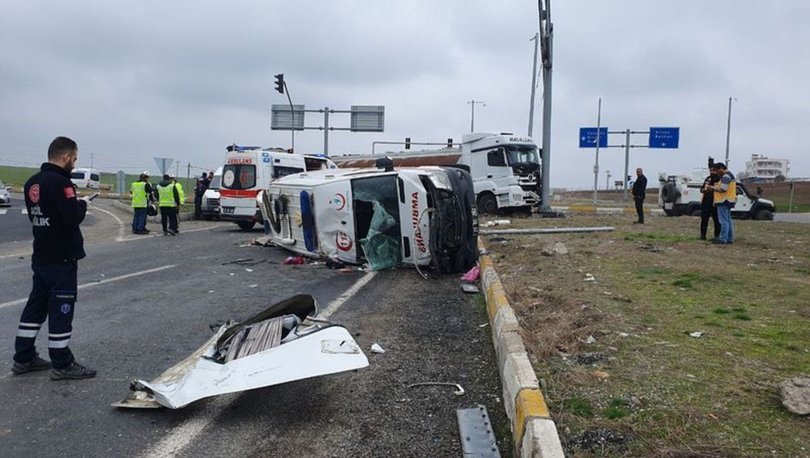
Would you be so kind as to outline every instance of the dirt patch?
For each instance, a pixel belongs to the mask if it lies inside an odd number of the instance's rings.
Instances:
[[[572,216],[563,220],[513,219],[512,227],[615,226],[613,233],[565,234],[534,236],[510,236],[508,242],[488,244],[510,300],[523,327],[524,339],[568,453],[574,456],[622,455],[627,456],[810,456],[810,447],[798,439],[806,434],[809,419],[793,416],[780,406],[775,386],[782,380],[810,372],[810,289],[805,287],[810,275],[810,225],[735,220],[737,239],[732,246],[717,246],[698,240],[698,218],[651,217],[645,226],[632,225],[629,216]],[[557,242],[564,244],[569,253],[563,256],[541,256],[542,249]],[[624,439],[612,442],[602,431]]]

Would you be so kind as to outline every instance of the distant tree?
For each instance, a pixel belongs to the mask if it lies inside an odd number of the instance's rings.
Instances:
[[[780,173],[774,177],[774,181],[778,183],[784,182],[786,179],[786,177],[782,174]]]

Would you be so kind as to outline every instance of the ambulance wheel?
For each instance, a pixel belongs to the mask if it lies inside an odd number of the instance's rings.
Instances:
[[[250,230],[254,227],[255,223],[254,221],[246,222],[248,221],[239,221],[241,222],[237,222],[237,224],[241,230],[245,231],[249,231]]]
[[[496,197],[492,193],[488,192],[482,192],[478,197],[477,201],[478,213],[492,215],[496,214],[498,209]]]

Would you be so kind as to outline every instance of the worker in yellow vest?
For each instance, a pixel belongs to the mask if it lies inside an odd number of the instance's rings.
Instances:
[[[146,230],[147,210],[152,193],[152,188],[149,182],[149,173],[145,171],[139,175],[139,181],[132,183],[130,191],[131,195],[133,212],[132,232],[135,234],[148,234],[150,230]]]
[[[719,244],[732,244],[734,240],[734,232],[733,223],[731,217],[731,209],[736,205],[736,178],[727,168],[725,164],[721,163],[715,163],[715,167],[719,176],[721,176],[720,181],[714,185],[709,187],[714,194],[714,205],[717,209],[718,217],[720,224],[720,234],[718,239],[712,241],[712,243]]]
[[[178,220],[177,222],[178,211],[181,201],[181,196],[177,186],[169,174],[164,174],[163,179],[156,187],[157,198],[161,216],[161,224],[164,235],[176,235],[178,227]]]

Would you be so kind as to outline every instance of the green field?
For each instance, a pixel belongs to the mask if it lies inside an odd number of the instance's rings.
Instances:
[[[0,181],[1,181],[17,190],[21,189],[25,182],[34,174],[39,170],[36,168],[4,166],[0,166]],[[108,186],[107,190],[115,193],[120,192],[116,189],[117,179],[116,174],[101,172],[101,179],[102,191]],[[196,177],[187,178],[183,177],[178,177],[178,181],[181,183],[186,194],[187,198],[192,196]],[[124,192],[128,192],[132,183],[138,180],[138,175],[127,174],[125,179],[126,183]],[[160,181],[160,177],[150,177],[150,182],[156,184]]]

